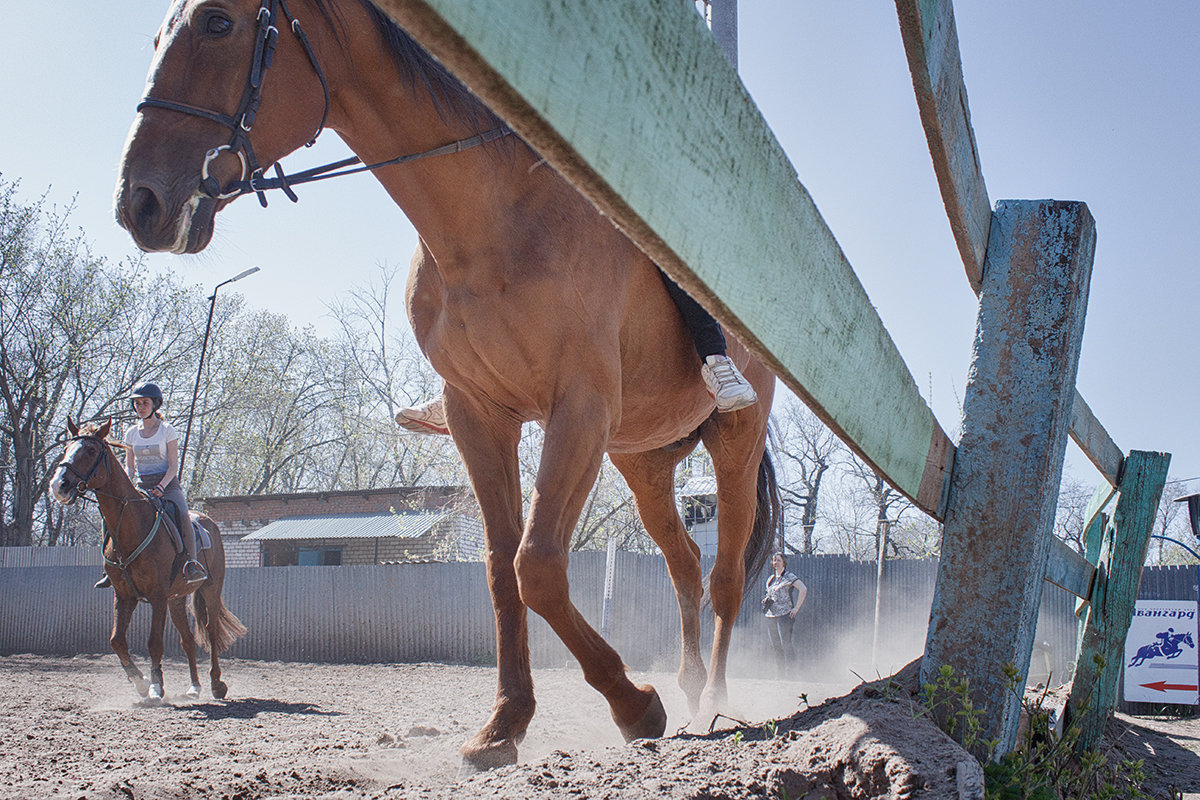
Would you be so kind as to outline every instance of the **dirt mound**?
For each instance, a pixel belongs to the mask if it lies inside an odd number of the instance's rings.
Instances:
[[[894,679],[861,686],[849,694],[775,722],[700,736],[678,735],[660,740],[640,740],[626,747],[574,754],[560,751],[537,763],[506,768],[472,777],[455,786],[456,793],[515,800],[572,796],[595,798],[647,798],[734,800],[770,797],[852,800],[920,798],[953,800],[982,797],[983,776],[978,762],[929,721],[915,716],[914,699],[918,690],[915,662]],[[444,796],[444,789],[396,787],[380,796],[424,799]]]

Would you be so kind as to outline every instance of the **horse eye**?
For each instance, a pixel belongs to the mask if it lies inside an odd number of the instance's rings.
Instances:
[[[219,13],[213,13],[206,18],[204,25],[205,34],[215,37],[221,37],[226,35],[232,30],[233,24],[229,18]]]

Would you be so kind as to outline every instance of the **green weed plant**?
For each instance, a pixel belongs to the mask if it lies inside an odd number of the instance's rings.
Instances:
[[[1124,759],[1112,764],[1109,754],[1098,749],[1084,750],[1080,745],[1081,730],[1078,724],[1068,724],[1059,736],[1055,732],[1054,711],[1045,707],[1048,689],[1030,699],[1023,693],[1024,677],[1010,664],[1003,668],[1006,687],[1019,697],[1028,719],[1015,748],[997,757],[998,740],[982,739],[986,710],[972,703],[968,679],[956,677],[951,666],[942,666],[934,681],[923,685],[920,698],[924,710],[939,727],[980,760],[984,767],[986,800],[1151,800],[1142,789],[1145,778],[1144,761]],[[1101,658],[1096,664],[1103,670]]]

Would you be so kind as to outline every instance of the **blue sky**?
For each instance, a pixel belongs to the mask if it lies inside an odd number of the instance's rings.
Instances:
[[[1085,200],[1097,222],[1098,238],[1078,387],[1120,448],[1172,451],[1172,477],[1200,477],[1200,360],[1197,356],[1200,288],[1194,235],[1200,216],[1200,161],[1194,144],[1200,131],[1200,5],[1191,0],[1144,3],[1012,0],[1006,3],[957,3],[956,15],[972,119],[989,196],[996,199]],[[967,375],[976,307],[946,221],[915,104],[893,4],[886,3],[741,0],[740,73],[844,250],[944,428],[954,431]],[[166,0],[127,0],[110,4],[65,2],[10,4],[0,62],[0,173],[20,180],[26,199],[47,191],[56,205],[76,200],[74,223],[83,227],[97,252],[115,260],[132,252],[132,243],[112,220],[111,199],[121,147],[143,85]],[[153,256],[150,264],[208,288],[254,264],[263,271],[234,286],[254,306],[286,314],[297,324],[329,329],[324,302],[373,278],[378,264],[406,265],[417,240],[407,220],[369,176],[357,176],[301,189],[298,206],[277,197],[266,211],[246,197],[221,214],[214,244],[199,257]],[[318,147],[293,157],[293,168],[342,157],[346,150],[327,132]],[[1086,484],[1099,477],[1071,445],[1068,468]]]

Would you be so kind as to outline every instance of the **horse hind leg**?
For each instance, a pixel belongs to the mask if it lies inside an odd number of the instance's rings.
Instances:
[[[740,611],[747,573],[747,559],[760,563],[760,554],[770,546],[775,524],[772,501],[759,519],[758,502],[775,499],[773,480],[766,477],[771,471],[765,456],[766,414],[769,409],[770,386],[757,387],[761,404],[733,414],[716,415],[702,426],[702,438],[712,458],[718,486],[718,549],[716,561],[709,578],[715,625],[708,681],[702,693],[699,713],[694,716],[689,729],[694,732],[706,731],[716,715],[739,716],[729,705],[727,678],[728,657],[734,624]]]
[[[222,679],[219,654],[246,632],[245,625],[224,606],[221,596],[221,584],[211,580],[193,594],[194,610],[197,621],[197,630],[200,635],[200,643],[210,652],[210,687],[213,697],[217,699],[224,699],[228,693],[228,686]]]
[[[185,695],[190,699],[197,699],[200,694],[199,676],[196,655],[196,640],[188,618],[185,598],[180,597],[170,601],[169,606],[172,621],[180,636],[181,646],[188,660],[190,676],[190,685]]]
[[[701,651],[700,636],[700,608],[703,597],[702,573],[699,548],[688,534],[675,506],[674,467],[692,448],[684,450],[661,450],[635,454],[610,454],[610,459],[624,477],[634,497],[639,516],[647,532],[663,553],[679,606],[681,631],[681,652],[677,683],[686,696],[691,714],[698,712],[702,690],[706,686],[708,676]]]

